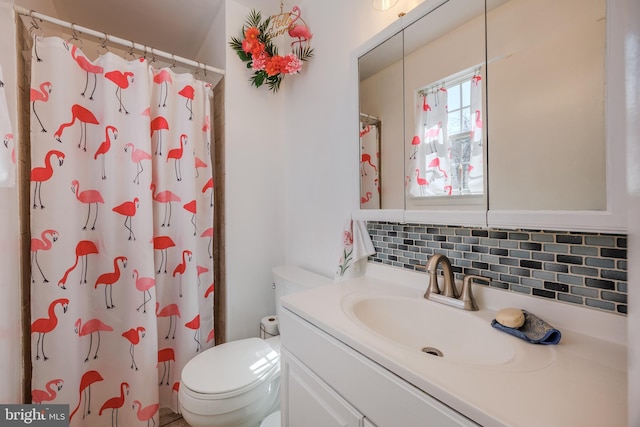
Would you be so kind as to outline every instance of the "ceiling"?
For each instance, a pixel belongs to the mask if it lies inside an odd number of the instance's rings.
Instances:
[[[212,25],[214,18],[225,0],[55,0],[51,0],[59,19],[142,44],[170,53],[190,59],[195,59]]]

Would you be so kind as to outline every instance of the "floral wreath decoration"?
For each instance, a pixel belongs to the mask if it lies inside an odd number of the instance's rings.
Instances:
[[[273,93],[277,93],[285,76],[299,73],[302,68],[302,62],[308,61],[313,55],[313,49],[308,45],[312,35],[304,22],[300,17],[300,9],[295,5],[290,13],[283,13],[281,4],[281,14],[267,17],[263,22],[261,13],[255,10],[251,11],[242,30],[242,38],[232,37],[229,43],[239,57],[253,73],[249,80],[254,86],[259,87],[265,83]],[[279,55],[273,39],[286,32],[294,40],[291,44],[292,52],[284,56]],[[304,24],[297,24],[298,19]]]

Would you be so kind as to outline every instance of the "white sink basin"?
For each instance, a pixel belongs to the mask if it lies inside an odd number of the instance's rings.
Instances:
[[[343,301],[343,309],[353,321],[395,347],[401,346],[411,353],[421,353],[426,358],[439,358],[444,362],[476,366],[494,367],[505,367],[509,365],[519,371],[538,369],[549,365],[553,358],[553,352],[548,349],[534,348],[541,347],[528,344],[491,327],[490,320],[476,312],[465,311],[420,298],[389,296],[368,296],[364,295],[356,298],[348,298]],[[528,351],[523,351],[523,343],[530,347],[536,357],[527,357]]]

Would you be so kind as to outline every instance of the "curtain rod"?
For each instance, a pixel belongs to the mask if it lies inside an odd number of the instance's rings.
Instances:
[[[112,43],[144,52],[199,69],[203,69],[219,75],[224,75],[226,71],[208,65],[159,50],[128,40],[117,37],[58,19],[29,10],[14,4],[14,9],[18,14],[48,22],[63,27],[99,38]],[[34,21],[34,25],[38,30],[37,22]]]
[[[380,121],[380,119],[374,116],[364,113],[361,112],[360,115],[366,119],[370,119],[376,121]]]

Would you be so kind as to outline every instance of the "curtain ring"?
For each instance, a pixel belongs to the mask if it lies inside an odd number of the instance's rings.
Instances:
[[[79,40],[79,36],[75,28],[75,24],[73,23],[71,23],[72,34],[72,38],[77,41]]]
[[[196,76],[198,76],[200,72],[200,66],[201,66],[200,62],[197,62],[197,65],[196,70],[194,74]]]
[[[176,61],[175,56],[173,53],[171,56],[172,58],[172,62],[173,60],[171,67],[172,68],[176,68],[177,64],[176,66]]]
[[[33,17],[34,10],[30,10],[29,15],[31,19],[31,23],[33,28],[38,29],[40,28],[34,16]]]
[[[43,32],[43,28],[38,24],[37,19],[33,16],[34,10],[30,10],[29,15],[31,19],[31,27],[28,29],[31,36],[33,32],[35,30],[41,30],[41,36]]]
[[[104,38],[100,39],[101,40],[101,44],[98,46],[97,51],[99,55],[103,53],[109,52],[109,50],[106,44],[108,40],[108,36],[106,33],[102,33],[104,34]],[[100,49],[102,49],[105,51],[101,53]]]
[[[79,48],[82,49],[83,45],[83,40],[79,38],[79,34],[75,27],[75,23],[71,23],[70,25],[72,32],[72,36],[67,40],[67,44],[70,44],[72,40],[79,42]]]
[[[131,45],[129,49],[128,54],[129,55],[133,58],[135,59],[136,58],[134,52],[135,47],[135,43],[132,41],[131,40]]]
[[[153,48],[151,47],[150,49],[152,57],[150,61],[150,63],[155,63],[156,61],[156,56]]]

